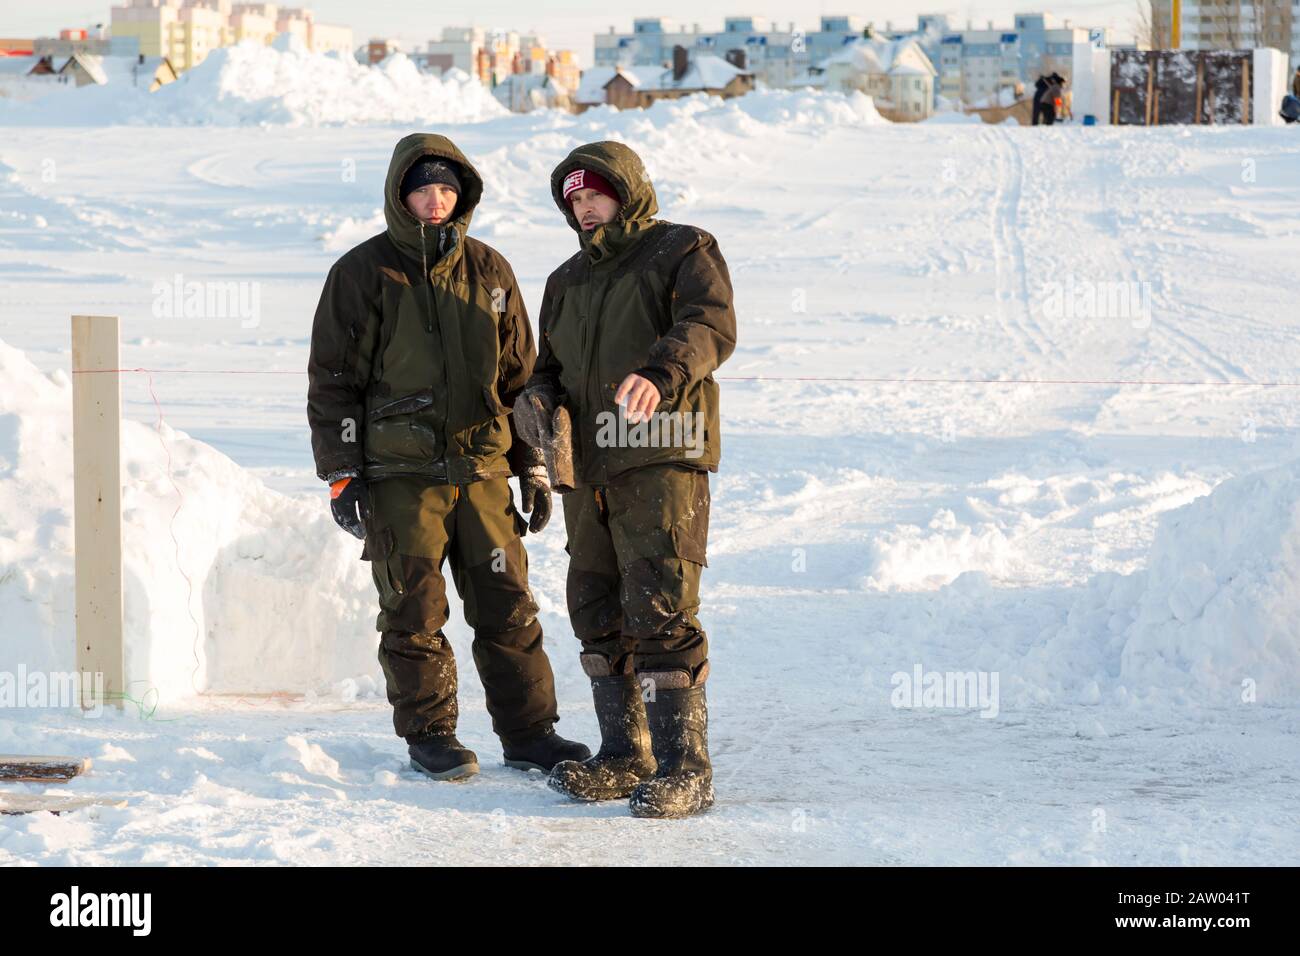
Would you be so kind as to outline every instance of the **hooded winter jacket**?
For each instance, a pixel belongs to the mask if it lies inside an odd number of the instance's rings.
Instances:
[[[404,474],[457,484],[516,473],[527,446],[513,439],[509,409],[533,370],[535,347],[524,304],[509,263],[492,248],[466,234],[483,189],[481,176],[448,138],[430,134],[412,134],[397,142],[386,178],[384,204],[387,229],[344,254],[329,271],[314,319],[309,363],[308,414],[317,473],[324,480],[351,472],[371,481]],[[408,168],[425,155],[441,157],[460,165],[462,189],[451,217],[442,226],[424,225],[403,205],[399,187]]]
[[[576,148],[554,171],[550,180],[554,200],[578,235],[581,249],[549,276],[539,317],[540,355],[530,386],[544,384],[555,390],[573,418],[575,473],[579,484],[598,485],[630,469],[673,462],[716,472],[721,454],[718,387],[712,373],[733,351],[737,334],[729,272],[714,237],[699,228],[655,219],[658,208],[654,189],[638,155],[620,142],[599,142]],[[615,220],[586,233],[563,195],[564,179],[578,168],[593,169],[614,185],[623,204]],[[662,397],[654,413],[676,413],[660,419],[661,427],[615,434],[608,426],[619,418],[614,396],[622,380],[633,371],[654,382]]]

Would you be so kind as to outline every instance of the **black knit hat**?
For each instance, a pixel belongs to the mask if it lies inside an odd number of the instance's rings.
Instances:
[[[431,184],[442,184],[455,189],[458,194],[462,192],[459,164],[436,156],[427,156],[416,162],[406,173],[400,185],[400,196],[404,200],[412,191]]]

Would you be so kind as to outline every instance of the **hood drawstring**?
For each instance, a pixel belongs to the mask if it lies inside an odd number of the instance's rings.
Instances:
[[[427,261],[427,253],[425,239],[424,223],[420,222],[421,253],[422,259],[422,284],[424,291],[427,324],[426,328],[429,333],[433,333],[433,315],[431,306],[430,291],[429,287],[430,283],[429,271]]]

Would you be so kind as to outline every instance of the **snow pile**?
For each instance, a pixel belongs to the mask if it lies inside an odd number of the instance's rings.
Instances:
[[[59,90],[31,105],[0,106],[0,122],[37,125],[244,125],[331,126],[335,125],[469,123],[489,119],[507,113],[485,86],[460,71],[441,78],[422,73],[409,58],[399,53],[372,67],[361,64],[349,55],[310,53],[298,43],[285,43],[283,35],[273,47],[250,42],[214,50],[201,64],[153,93],[118,84]]]
[[[326,691],[339,686],[369,694],[380,684],[375,652],[373,590],[367,565],[359,560],[360,544],[336,529],[322,501],[292,499],[272,491],[221,453],[163,425],[161,438],[155,429],[127,420],[122,432],[124,589],[127,691],[137,699],[152,689],[165,699],[196,692]],[[6,627],[0,670],[71,671],[75,669],[71,384],[65,372],[42,375],[21,352],[0,341],[0,513],[0,618]]]
[[[1162,516],[1146,571],[1130,576],[1100,575],[1072,609],[1066,626],[1046,650],[1073,656],[1082,645],[1101,652],[1122,694],[1174,693],[1180,696],[1211,697],[1219,703],[1249,702],[1276,703],[1300,698],[1300,492],[1300,462],[1223,482],[1213,493]]]
[[[925,529],[910,524],[884,532],[872,540],[869,549],[868,573],[865,582],[867,588],[883,590],[905,590],[936,587],[950,583],[967,571],[979,571],[995,577],[1007,574],[1013,549],[1001,529],[990,523],[973,528],[959,524],[952,510],[941,509]]]
[[[741,135],[761,133],[776,127],[791,130],[818,128],[892,125],[878,113],[871,97],[856,91],[846,94],[810,90],[762,90],[726,100],[701,94],[670,100],[660,100],[647,109],[624,111],[633,116],[644,116],[648,124],[662,127],[668,125],[678,126],[689,120],[706,121],[715,128]],[[616,112],[612,107],[601,107],[583,116],[609,121],[601,112]]]
[[[1131,574],[1099,573],[1080,588],[1011,588],[992,584],[1023,572],[1026,562],[1022,540],[992,524],[969,526],[958,522],[951,511],[941,510],[926,528],[905,524],[877,535],[870,543],[865,589],[890,592],[872,639],[877,650],[894,647],[901,660],[920,651],[958,666],[1000,673],[1003,706],[1076,703],[1112,705],[1194,703],[1228,706],[1244,703],[1291,704],[1300,699],[1300,459],[1292,464],[1223,482],[1213,491],[1161,515],[1145,570]]]

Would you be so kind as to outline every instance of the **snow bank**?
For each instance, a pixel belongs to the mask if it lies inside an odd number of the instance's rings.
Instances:
[[[624,115],[644,117],[646,124],[657,127],[677,126],[689,120],[704,121],[716,129],[741,135],[757,133],[773,126],[788,130],[824,127],[892,125],[877,112],[872,98],[859,92],[845,94],[812,90],[759,90],[740,97],[724,100],[701,93],[678,99],[658,101],[647,109],[623,111]],[[603,124],[613,123],[612,116],[620,112],[611,107],[599,107],[581,115],[581,120],[594,119]]]
[[[351,695],[374,692],[380,677],[375,657],[374,607],[368,566],[359,560],[360,545],[336,529],[322,501],[292,499],[272,491],[221,453],[163,425],[161,438],[155,429],[129,420],[123,424],[124,603],[128,692],[138,698],[151,688],[166,700],[196,692],[345,691]],[[0,670],[67,671],[75,670],[71,383],[61,370],[46,378],[20,352],[0,341],[0,522],[0,615],[5,631]],[[180,500],[167,474],[167,453]]]
[[[1047,650],[1070,655],[1082,644],[1102,652],[1119,687],[1143,697],[1154,693],[1214,699],[1222,704],[1255,699],[1268,704],[1300,699],[1300,460],[1289,465],[1223,482],[1213,493],[1162,516],[1146,571],[1130,576],[1103,575],[1093,580],[1071,611],[1067,625]]]
[[[1022,588],[992,585],[1024,570],[1027,561],[1022,540],[992,524],[969,526],[958,522],[951,511],[941,510],[926,528],[904,524],[872,537],[863,589],[890,594],[872,639],[881,647],[896,647],[901,658],[923,651],[1001,674],[1003,706],[1082,704],[1192,703],[1228,706],[1244,703],[1300,703],[1300,460],[1286,466],[1223,482],[1211,492],[1161,514],[1145,570],[1130,574],[1100,573],[1081,587]]]
[[[200,65],[153,93],[117,84],[59,89],[31,104],[0,104],[0,123],[19,125],[204,125],[227,126],[266,124],[296,126],[462,123],[483,121],[507,113],[485,87],[462,72],[441,78],[422,73],[406,55],[395,55],[371,68],[346,55],[310,53],[299,44],[277,42],[274,47],[250,42],[214,50]]]
[[[941,509],[925,529],[912,525],[904,525],[876,536],[869,546],[868,572],[865,583],[868,588],[884,590],[913,589],[949,584],[963,573],[976,571],[995,576],[1006,575],[1015,551],[1000,528],[990,523],[974,528],[959,524],[952,510]]]

